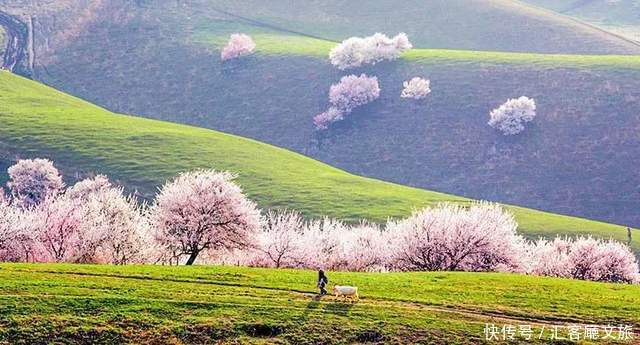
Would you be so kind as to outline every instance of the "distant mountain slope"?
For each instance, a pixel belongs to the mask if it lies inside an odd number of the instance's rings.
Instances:
[[[250,197],[258,201],[261,207],[298,209],[310,217],[331,216],[351,221],[365,218],[378,221],[406,215],[413,209],[446,201],[467,203],[466,199],[355,176],[294,153],[265,144],[209,130],[114,114],[73,97],[6,72],[0,72],[0,153],[0,166],[6,167],[16,157],[44,156],[53,159],[69,177],[93,172],[108,174],[131,189],[135,189],[149,198],[163,181],[179,172],[199,168],[210,168],[238,172],[239,181]],[[625,240],[626,232],[622,227],[603,223],[562,216],[515,207],[509,207],[514,211],[525,235],[588,234]],[[632,243],[636,250],[640,249],[640,240]]]
[[[585,21],[621,35],[640,42],[640,1],[634,0],[529,0],[525,0],[525,2],[555,11],[559,13],[574,17]]]
[[[376,31],[389,33],[406,32],[417,47],[550,53],[617,54],[640,54],[639,46],[564,17],[529,6],[522,2],[510,0],[409,0],[402,1],[372,0],[358,4],[343,0],[303,1],[294,5],[288,0],[270,0],[267,7],[261,0],[230,1],[217,0],[200,2],[210,4],[212,10],[217,9],[241,18],[335,40],[354,35],[368,35]]]

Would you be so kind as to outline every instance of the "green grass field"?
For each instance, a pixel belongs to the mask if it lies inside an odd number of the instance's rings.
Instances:
[[[468,199],[384,182],[353,175],[283,149],[210,130],[115,114],[37,83],[6,72],[0,72],[0,146],[20,157],[50,157],[70,176],[79,173],[105,173],[128,188],[150,198],[164,181],[180,172],[200,168],[212,168],[239,173],[239,182],[250,197],[266,208],[286,208],[299,210],[309,217],[330,216],[353,222],[363,219],[383,221],[390,217],[404,217],[414,209],[447,201],[467,203]],[[607,238],[612,237],[623,241],[627,239],[624,227],[515,207],[511,207],[525,235],[591,234]],[[640,240],[631,243],[636,250],[640,249]]]
[[[446,344],[461,343],[483,343],[485,323],[501,325],[532,325],[538,336],[543,326],[547,329],[543,337],[550,337],[552,327],[557,326],[565,338],[567,325],[628,325],[637,330],[640,325],[640,287],[504,274],[450,273],[329,273],[332,283],[358,286],[362,298],[356,303],[337,301],[332,297],[315,298],[315,272],[307,271],[220,267],[108,266],[45,264],[0,264],[0,342],[13,344],[64,343],[82,344],[127,343],[179,344],[186,343],[211,344],[290,344],[334,344],[376,342],[403,344],[412,343]],[[548,343],[548,340],[527,342],[521,339],[520,343]]]

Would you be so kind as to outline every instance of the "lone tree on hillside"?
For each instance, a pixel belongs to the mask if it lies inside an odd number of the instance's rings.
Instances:
[[[524,96],[516,99],[510,99],[498,108],[493,110],[490,114],[490,118],[489,125],[501,131],[505,135],[515,135],[521,133],[525,128],[524,123],[532,121],[536,115],[536,105],[535,100]]]
[[[193,264],[199,254],[204,251],[212,249],[230,249],[246,247],[252,235],[260,229],[260,214],[255,204],[244,196],[239,186],[232,182],[235,176],[226,172],[218,172],[211,170],[203,170],[182,174],[162,187],[151,209],[151,222],[157,232],[155,237],[159,245],[164,247],[180,256],[188,256],[187,265]]]
[[[373,64],[385,60],[394,60],[400,57],[401,53],[412,48],[412,44],[410,43],[406,34],[401,33],[392,38],[380,33],[375,33],[374,35],[366,37],[352,37],[344,41],[332,49],[329,56],[332,64],[341,70],[358,67],[367,64]]]
[[[431,93],[430,84],[430,80],[425,79],[423,78],[415,77],[410,80],[403,83],[404,88],[401,94],[401,98],[423,99],[427,97]]]
[[[374,101],[380,97],[380,89],[377,77],[370,77],[365,74],[361,74],[360,76],[350,75],[342,77],[339,83],[332,85],[329,92],[329,101],[331,105],[328,110],[314,117],[314,122],[316,129],[320,130],[327,129],[330,124],[334,122],[343,120],[345,116],[349,114],[356,108]]]
[[[25,208],[31,208],[36,206],[43,202],[46,198],[60,193],[64,187],[64,183],[61,176],[50,160],[44,159],[28,159],[19,161],[8,169],[9,181],[7,184],[16,203]]]
[[[233,59],[252,54],[257,46],[251,37],[245,34],[232,34],[228,43],[221,51],[221,59],[223,62],[228,60]]]

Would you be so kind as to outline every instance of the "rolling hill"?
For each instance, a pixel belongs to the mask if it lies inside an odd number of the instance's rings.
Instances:
[[[353,71],[378,75],[383,89],[380,101],[358,111],[353,118],[331,129],[328,138],[319,138],[313,129],[311,118],[326,107],[327,89],[343,75],[326,61],[326,52],[336,43],[249,24],[245,21],[201,19],[204,23],[192,23],[183,43],[157,38],[174,35],[173,29],[139,20],[117,26],[98,26],[57,54],[55,62],[36,68],[38,78],[55,87],[116,111],[220,130],[287,148],[354,173],[408,185],[472,197],[516,204],[548,211],[638,226],[640,217],[636,211],[640,198],[639,181],[634,162],[639,159],[637,132],[640,126],[637,109],[640,98],[640,58],[633,56],[602,56],[527,54],[473,51],[418,49],[409,52],[399,61]],[[528,131],[515,138],[504,138],[486,125],[489,111],[506,100],[523,94],[536,98],[540,114]],[[243,31],[253,34],[259,46],[258,55],[223,66],[219,61],[218,50],[230,32]],[[402,82],[416,75],[431,78],[433,92],[424,103],[408,102],[399,98]],[[98,42],[111,48],[95,56],[90,48]]]
[[[299,210],[309,217],[330,216],[353,222],[363,219],[383,221],[390,217],[406,216],[413,209],[446,201],[466,203],[467,199],[440,193],[407,187],[353,175],[289,151],[254,141],[210,130],[116,114],[27,79],[2,71],[0,75],[0,149],[0,167],[4,168],[17,158],[42,156],[52,158],[70,180],[94,173],[104,173],[144,197],[150,198],[164,181],[180,172],[200,168],[212,168],[239,173],[239,182],[248,195],[264,208],[287,208]],[[515,207],[509,207],[515,214],[522,232],[529,237],[542,236],[589,234],[626,241],[626,232],[624,227]],[[640,241],[635,240],[632,245],[637,252],[640,248]],[[6,180],[6,174],[2,174],[1,180]]]
[[[562,55],[492,52],[486,50],[610,53],[629,53],[633,51],[613,47],[619,44],[628,47],[636,45],[555,14],[511,1],[439,1],[415,2],[373,1],[358,12],[344,12],[345,1],[301,2],[289,9],[290,2],[275,1],[266,6],[257,1],[135,2],[93,2],[67,0],[27,7],[38,16],[34,22],[35,77],[55,87],[112,110],[220,130],[290,149],[350,172],[394,182],[459,195],[527,206],[552,212],[639,226],[640,216],[635,210],[640,202],[640,182],[634,162],[638,160],[640,80],[639,57],[623,55]],[[390,30],[392,34],[400,30],[408,31],[417,49],[406,53],[401,60],[355,71],[378,75],[383,86],[382,98],[320,137],[314,130],[310,119],[326,107],[326,90],[343,75],[326,62],[326,54],[336,41],[350,35]],[[489,111],[509,98],[524,94],[538,100],[539,117],[522,136],[505,139],[486,125]],[[229,64],[219,64],[219,49],[230,33],[238,31],[251,33],[258,43],[258,55]],[[434,92],[422,103],[402,101],[398,96],[403,81],[417,75],[431,78]],[[493,24],[497,18],[511,26],[508,32]],[[461,25],[460,20],[472,17],[477,24]],[[480,49],[485,51],[438,49],[434,47]],[[13,0],[2,5],[6,11],[12,10]],[[403,15],[387,18],[392,9]]]
[[[483,344],[485,323],[493,324],[500,328],[505,325],[531,325],[536,335],[530,341],[523,339],[518,329],[512,344],[547,344],[555,326],[561,337],[568,338],[568,325],[590,325],[600,328],[599,345],[615,341],[604,339],[603,327],[610,324],[616,327],[614,336],[618,337],[617,325],[629,326],[635,331],[640,325],[640,287],[503,274],[453,273],[331,273],[332,281],[359,286],[361,300],[356,303],[335,301],[333,297],[315,298],[314,271],[254,269],[231,267],[194,267],[1,264],[0,269],[0,310],[4,311],[0,324],[0,342],[25,343],[121,344],[125,343],[182,344],[188,343],[209,344],[319,344],[372,343],[399,344],[418,343],[441,344]]]

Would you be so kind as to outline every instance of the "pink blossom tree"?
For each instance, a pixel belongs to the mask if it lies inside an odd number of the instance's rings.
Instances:
[[[76,201],[64,195],[54,197],[49,197],[34,209],[30,210],[29,229],[42,247],[44,256],[40,261],[69,262],[73,262],[81,250],[79,247],[80,241],[80,234],[82,229],[83,213],[82,205]]]
[[[608,282],[625,283],[637,282],[639,271],[638,264],[634,255],[627,245],[611,240],[606,241],[589,237],[582,237],[575,239],[559,237],[552,241],[540,240],[531,245],[531,253],[529,272],[531,274]]]
[[[228,60],[237,58],[248,55],[253,53],[256,47],[256,45],[252,38],[248,35],[240,33],[236,33],[231,35],[229,40],[226,46],[222,49],[221,54],[221,59],[223,62]]]
[[[186,265],[192,265],[199,254],[204,251],[219,249],[229,249],[248,246],[253,236],[260,228],[260,214],[255,204],[246,198],[239,186],[232,182],[235,176],[226,172],[217,172],[210,169],[180,174],[176,179],[165,184],[157,196],[154,204],[151,209],[151,219],[152,225],[157,231],[155,240],[169,252],[174,252],[179,256],[187,256]]]
[[[0,200],[0,261],[20,261],[21,257],[19,251],[19,243],[16,242],[19,241],[21,220],[20,212],[17,208],[13,207],[3,200]]]
[[[524,96],[516,99],[510,99],[498,108],[493,110],[490,114],[490,118],[489,125],[501,131],[505,135],[515,135],[520,133],[525,129],[524,124],[533,120],[536,115],[536,105],[535,100]]]
[[[30,208],[36,206],[47,198],[57,194],[64,188],[64,183],[58,171],[50,160],[42,159],[28,159],[19,161],[8,169],[9,181],[7,184],[10,189],[16,203],[26,208]]]
[[[256,238],[256,248],[252,249],[253,255],[250,264],[254,266],[281,268],[282,267],[297,267],[301,264],[299,256],[303,245],[301,240],[305,225],[303,218],[299,213],[291,211],[276,212],[269,211],[262,223],[262,227]]]
[[[528,265],[528,269],[529,273],[537,275],[556,277],[571,277],[569,255],[572,243],[570,239],[558,237],[551,241],[544,239],[540,239],[535,242],[530,244],[530,255]]]
[[[417,77],[415,77],[410,80],[403,83],[404,88],[401,94],[401,98],[422,99],[426,98],[431,92],[429,80]]]
[[[359,76],[351,75],[342,77],[339,83],[332,85],[329,92],[329,101],[331,105],[327,111],[314,117],[314,123],[317,129],[327,129],[330,123],[342,120],[356,108],[374,101],[380,97],[380,90],[377,78],[363,74]]]
[[[392,38],[380,33],[375,33],[374,35],[366,37],[352,37],[344,41],[330,51],[329,57],[332,64],[342,70],[358,67],[368,64],[373,64],[385,60],[394,60],[400,57],[401,53],[412,48],[407,36],[404,32]]]
[[[389,249],[388,236],[377,226],[373,224],[362,223],[351,227],[340,235],[340,244],[336,254],[336,258],[332,265],[332,269],[339,270],[368,272],[377,271],[388,271],[390,254]]]
[[[428,270],[432,271],[445,270],[483,271],[502,270],[519,270],[522,247],[522,238],[516,234],[517,224],[511,214],[505,211],[498,204],[484,203],[474,203],[467,208],[458,205],[446,204],[416,212],[410,218],[397,222],[389,221],[386,231],[395,236],[391,241],[394,245],[394,266],[401,270]]]
[[[328,129],[330,124],[334,122],[340,121],[344,119],[344,112],[332,106],[326,111],[317,115],[313,119],[314,124],[317,130],[324,130]]]
[[[575,240],[571,248],[569,255],[569,267],[570,273],[573,278],[579,279],[610,282],[624,282],[629,283],[634,282],[639,271],[635,256],[626,245],[617,242],[597,240],[590,237],[582,237]]]

